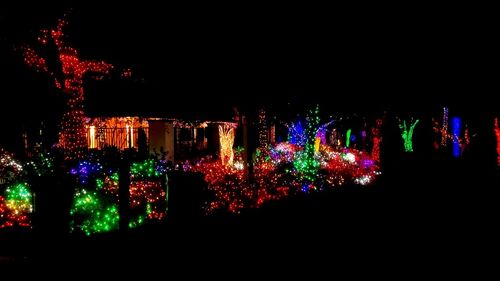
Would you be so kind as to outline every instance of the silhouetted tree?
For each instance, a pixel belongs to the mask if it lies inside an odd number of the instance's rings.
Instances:
[[[147,158],[148,154],[148,150],[146,133],[145,132],[143,128],[139,128],[138,133],[138,157],[142,159],[143,159]]]

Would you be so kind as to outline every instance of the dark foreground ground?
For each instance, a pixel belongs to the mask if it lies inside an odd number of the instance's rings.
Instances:
[[[241,215],[220,214],[208,217],[200,216],[188,208],[180,208],[174,218],[161,225],[147,226],[125,233],[114,233],[94,236],[90,238],[71,236],[56,227],[25,233],[12,233],[2,232],[0,239],[0,264],[28,266],[44,264],[55,267],[65,264],[73,266],[118,264],[126,272],[123,266],[137,266],[143,270],[154,265],[168,266],[185,265],[193,266],[201,264],[219,266],[239,265],[257,268],[279,264],[289,267],[313,266],[319,262],[332,264],[334,259],[353,262],[366,261],[370,263],[389,261],[410,265],[408,258],[439,264],[452,258],[462,262],[494,254],[499,210],[498,198],[494,192],[500,185],[500,171],[484,169],[482,165],[472,162],[446,161],[423,166],[415,162],[401,163],[389,169],[374,185],[365,187],[347,186],[320,193],[296,196],[282,201],[269,203],[262,208],[244,211]],[[191,185],[190,179],[178,179],[180,185]]]

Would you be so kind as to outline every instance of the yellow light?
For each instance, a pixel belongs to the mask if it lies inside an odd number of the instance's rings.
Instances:
[[[219,125],[220,152],[220,154],[222,165],[232,165],[233,163],[234,155],[233,148],[235,133],[235,131],[233,127],[226,125]]]
[[[95,126],[90,126],[90,148],[96,148],[95,139]]]
[[[129,129],[129,125],[126,125],[126,147],[129,147],[130,141]]]
[[[319,152],[320,145],[321,139],[320,137],[316,137],[314,147],[315,147],[315,151],[316,153]]]
[[[130,129],[130,139],[131,141],[130,146],[131,148],[134,147],[134,138],[133,131],[133,127],[128,128]]]

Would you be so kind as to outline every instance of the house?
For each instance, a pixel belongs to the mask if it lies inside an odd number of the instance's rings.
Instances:
[[[238,123],[234,121],[187,121],[179,119],[169,118],[149,117],[145,118],[141,117],[97,117],[86,119],[86,127],[87,143],[89,149],[102,149],[106,147],[115,147],[121,150],[132,148],[138,150],[142,142],[147,145],[150,153],[165,154],[165,159],[171,162],[193,158],[197,156],[215,153],[219,151],[219,126],[228,126],[236,128]]]

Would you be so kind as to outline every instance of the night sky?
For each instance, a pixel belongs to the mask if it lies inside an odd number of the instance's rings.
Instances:
[[[455,11],[452,7],[422,12],[412,9],[403,9],[396,13],[381,7],[377,10],[356,8],[352,9],[289,7],[168,6],[162,9],[150,5],[105,7],[73,7],[66,33],[68,42],[79,50],[82,58],[103,59],[115,65],[117,69],[132,68],[133,79],[124,80],[115,75],[104,81],[88,81],[86,89],[87,109],[90,115],[132,114],[187,117],[191,119],[224,118],[231,116],[233,106],[250,111],[261,106],[271,107],[278,115],[317,102],[325,112],[380,112],[389,108],[396,111],[438,111],[445,103],[463,114],[497,109],[493,97],[498,93],[498,46],[494,20],[486,16]],[[30,8],[0,8],[0,92],[2,96],[2,107],[15,108],[19,114],[7,126],[16,131],[26,122],[54,118],[54,105],[62,104],[62,99],[44,75],[38,74],[22,64],[22,57],[13,49],[23,43],[33,44],[39,29],[53,25],[68,7],[32,7]],[[1,111],[2,119],[11,116],[5,111]],[[465,93],[469,98],[458,96]]]

